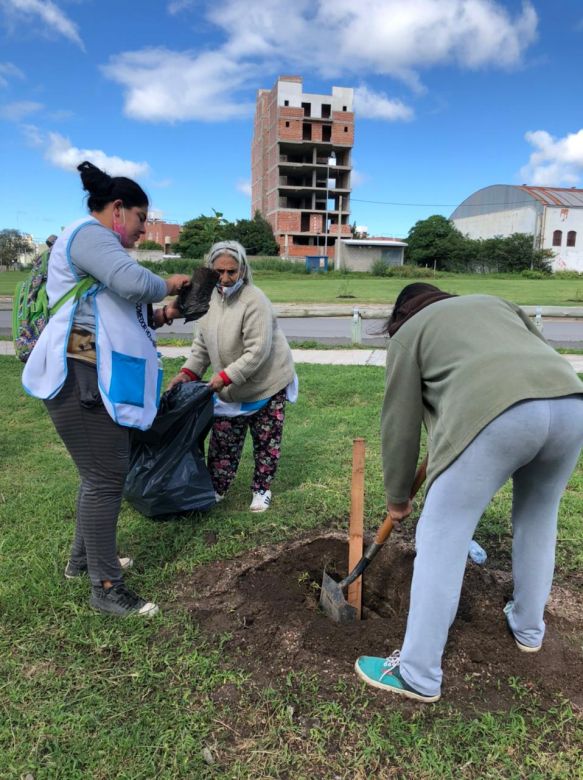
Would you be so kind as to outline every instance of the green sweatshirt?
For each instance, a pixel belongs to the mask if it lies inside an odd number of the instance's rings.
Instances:
[[[381,417],[382,456],[385,488],[388,501],[400,504],[408,499],[419,455],[421,424],[425,424],[428,434],[428,465],[427,486],[456,459],[485,426],[509,407],[522,400],[559,397],[583,393],[583,384],[567,361],[551,348],[519,307],[502,299],[485,295],[470,295],[447,299],[428,306],[406,322],[390,340],[387,352],[386,386]]]

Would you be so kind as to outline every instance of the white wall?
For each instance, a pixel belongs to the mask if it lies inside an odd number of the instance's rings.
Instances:
[[[473,239],[491,238],[495,236],[506,236],[516,233],[529,233],[534,235],[536,227],[536,209],[530,205],[522,208],[512,209],[453,220],[455,227],[463,233]]]
[[[546,207],[544,218],[544,226],[543,247],[550,249],[554,252],[553,270],[575,270],[583,273],[583,209],[577,208]],[[562,230],[562,240],[561,247],[552,247],[554,230]],[[575,247],[566,247],[568,231],[576,231],[576,238]]]

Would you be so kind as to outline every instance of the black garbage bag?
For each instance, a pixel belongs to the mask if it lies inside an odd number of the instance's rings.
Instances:
[[[204,440],[212,424],[213,416],[212,392],[206,383],[198,382],[180,383],[162,396],[158,412],[151,428],[146,431],[132,430],[130,466],[124,489],[124,497],[140,512],[149,517],[159,517],[209,509],[216,503],[214,490],[204,459]]]
[[[192,275],[191,283],[180,291],[176,299],[176,304],[184,318],[185,322],[193,321],[198,319],[204,315],[208,310],[212,293],[220,277],[217,271],[206,267],[200,267],[195,269]]]

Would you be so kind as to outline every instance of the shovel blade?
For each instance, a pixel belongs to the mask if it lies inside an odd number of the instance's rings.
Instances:
[[[357,620],[357,610],[346,601],[344,594],[338,583],[324,570],[319,604],[322,611],[329,617],[336,622],[341,623],[351,623]]]

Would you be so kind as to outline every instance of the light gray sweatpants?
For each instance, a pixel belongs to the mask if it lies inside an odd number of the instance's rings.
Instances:
[[[550,592],[554,569],[557,518],[560,500],[583,445],[583,396],[570,396],[556,399],[524,401],[511,407],[484,428],[464,451],[430,486],[417,528],[415,557],[408,621],[400,658],[400,671],[406,682],[425,695],[434,695],[440,692],[442,677],[441,660],[448,633],[457,611],[470,541],[480,518],[494,494],[511,476],[513,480],[512,522],[513,526],[512,567],[514,587],[514,607],[508,618],[515,637],[525,645],[536,646],[542,642],[545,628],[543,611]]]

